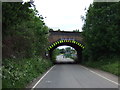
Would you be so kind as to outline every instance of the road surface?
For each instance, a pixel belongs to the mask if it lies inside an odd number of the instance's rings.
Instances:
[[[118,88],[118,77],[115,76],[105,72],[99,70],[88,68],[85,67],[80,65],[74,64],[57,64],[49,70],[44,76],[43,74],[43,77],[36,82],[32,88],[34,89],[35,88]],[[66,58],[62,56],[64,55],[61,55],[57,56],[57,62],[75,62],[72,59]]]
[[[80,65],[72,64],[74,65],[70,64],[59,64],[61,65],[56,65],[44,76],[45,77],[41,79],[34,87],[35,88],[118,88],[118,85],[113,81],[112,83],[112,80],[104,78],[92,72],[91,72],[82,66]]]
[[[63,55],[58,55],[56,58],[56,62],[59,63],[68,63],[66,62],[70,63],[73,63],[74,61],[74,60],[69,58],[65,58],[65,56]]]

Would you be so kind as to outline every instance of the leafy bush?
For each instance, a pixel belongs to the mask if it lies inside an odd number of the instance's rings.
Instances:
[[[35,78],[39,76],[45,72],[48,68],[52,66],[52,62],[51,64],[50,60],[43,60],[43,59],[39,57],[37,57],[33,58],[20,60],[8,60],[8,59],[4,61],[2,69],[3,75],[2,79],[3,83],[3,88],[23,88],[31,81]]]
[[[118,22],[119,22],[120,16],[119,9],[120,11],[120,2],[116,3],[116,2],[107,3],[109,2],[92,2],[94,3],[90,5],[89,10],[87,10],[87,13],[85,18],[85,22],[83,28],[83,34],[82,32],[83,37],[83,41],[85,44],[85,48],[82,53],[85,65],[90,66],[92,67],[101,69],[112,73],[118,75],[120,75],[120,72],[118,72],[118,67],[119,69],[118,62],[119,58],[120,60],[119,54],[120,48],[120,44],[119,40],[120,33],[119,26],[120,26]],[[115,9],[116,8],[118,9]],[[115,57],[116,56],[118,57]]]
[[[48,28],[45,24],[43,20],[43,19],[42,15],[38,15],[38,12],[35,7],[33,7],[32,3],[30,3],[28,2],[23,4],[22,2],[15,2],[7,3],[9,2],[6,2],[2,3],[2,22],[3,31],[2,33],[3,37],[2,44],[3,48],[2,46],[3,53],[2,51],[2,57],[3,59],[10,58],[14,58],[12,57],[19,58],[31,58],[35,56],[33,55],[44,56],[45,50],[46,52],[46,48],[48,45]]]
[[[56,63],[56,57],[61,54],[60,53],[59,49],[56,49],[52,51],[52,54],[51,59],[53,63]]]
[[[110,58],[102,58],[97,61],[91,61],[89,60],[88,62],[84,62],[84,65],[95,68],[103,70],[114,74],[118,76],[120,76],[120,73],[118,69],[120,68],[118,64],[119,64],[120,57],[112,57]]]
[[[3,29],[2,36],[3,34],[2,47],[2,52],[3,64],[2,68],[3,72],[3,78],[2,76],[3,82],[3,88],[21,88],[25,87],[27,83],[28,83],[38,76],[40,75],[48,69],[52,64],[50,61],[46,60],[44,60],[41,58],[39,57],[44,57],[45,55],[46,48],[48,45],[48,28],[45,24],[43,20],[44,19],[41,14],[40,16],[39,14],[32,2],[28,2],[24,3],[20,2],[15,2],[7,3],[9,2],[6,2],[2,3],[2,23]]]

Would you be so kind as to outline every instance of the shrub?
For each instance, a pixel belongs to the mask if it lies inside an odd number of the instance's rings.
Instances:
[[[43,59],[39,57],[37,57],[33,58],[20,60],[15,60],[11,59],[13,60],[8,59],[4,61],[2,69],[3,74],[2,78],[3,84],[3,88],[23,88],[31,81],[35,78],[39,76],[45,72],[48,68],[52,66],[52,63],[48,60],[43,60]]]

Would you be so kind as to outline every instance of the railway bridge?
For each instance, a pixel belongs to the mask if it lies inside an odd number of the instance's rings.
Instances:
[[[50,31],[49,34],[49,39],[48,37],[49,43],[49,47],[48,48],[50,59],[52,56],[53,50],[60,46],[66,45],[69,46],[73,47],[77,52],[77,58],[78,56],[77,62],[80,62],[78,63],[82,62],[82,50],[85,48],[83,42],[82,43],[83,39],[83,36],[82,38],[81,32],[77,32],[63,31]]]

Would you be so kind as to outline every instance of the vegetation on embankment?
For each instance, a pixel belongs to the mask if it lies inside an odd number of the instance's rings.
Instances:
[[[107,58],[103,57],[105,58],[101,58],[97,61],[88,61],[84,63],[83,64],[83,65],[94,68],[99,69],[104,71],[109,72],[118,76],[120,76],[120,71],[119,70],[120,66],[119,63],[120,57],[115,57]]]
[[[33,7],[32,3],[24,3],[24,4],[21,2],[13,2],[9,3],[7,2],[3,2],[2,5],[2,16],[3,33],[2,31],[3,39],[2,43],[3,49],[3,59],[10,58],[28,58],[33,57],[37,55],[38,56],[44,56],[48,45],[48,37],[49,29],[45,24],[41,15],[39,15],[37,10],[35,9],[37,8],[32,9]]]
[[[83,37],[85,45],[85,49],[83,51],[83,58],[86,64],[87,65],[92,67],[99,68],[106,71],[110,72],[117,75],[120,75],[120,73],[118,73],[118,60],[120,60],[119,53],[120,55],[120,29],[119,31],[120,27],[119,23],[120,19],[120,2],[94,2],[94,3],[90,5],[89,10],[88,8],[87,13],[85,19],[85,23],[83,27]]]
[[[5,60],[3,64],[2,70],[3,74],[2,72],[3,75],[2,78],[3,76],[2,81],[3,81],[2,84],[2,88],[25,88],[28,83],[29,83],[36,78],[41,75],[46,71],[52,66],[52,62],[51,64],[50,60],[46,60],[39,57],[35,57],[33,58],[28,59],[24,59],[20,60],[22,59],[17,60],[15,59],[16,60],[12,59],[11,60],[9,59]]]
[[[48,44],[48,33],[49,29],[44,23],[42,15],[39,15],[38,12],[32,2],[28,2],[24,3],[20,2],[13,2],[9,3],[7,2],[3,2],[2,5],[2,37],[3,35],[2,42],[2,73],[2,82],[3,88],[25,88],[26,85],[35,78],[39,76],[49,68],[52,64],[49,60],[45,60],[46,57],[45,54]]]

